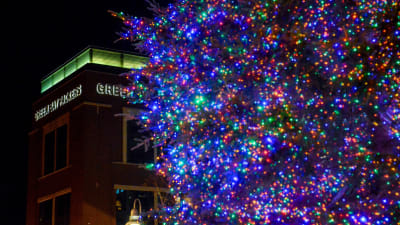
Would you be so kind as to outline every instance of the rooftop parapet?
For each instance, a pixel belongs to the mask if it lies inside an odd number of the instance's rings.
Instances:
[[[144,66],[148,62],[148,58],[144,56],[135,55],[135,54],[111,50],[92,47],[88,47],[82,51],[74,57],[58,68],[41,80],[41,93],[43,93],[72,74],[73,73],[87,64],[96,64],[116,67],[128,69],[138,69]]]

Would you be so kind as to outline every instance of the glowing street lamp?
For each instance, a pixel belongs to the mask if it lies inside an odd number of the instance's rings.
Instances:
[[[139,216],[141,213],[141,203],[139,199],[135,199],[133,204],[133,208],[131,209],[130,214],[129,221],[124,225],[140,225]],[[136,208],[136,202],[138,202],[139,206],[139,214],[138,211]]]

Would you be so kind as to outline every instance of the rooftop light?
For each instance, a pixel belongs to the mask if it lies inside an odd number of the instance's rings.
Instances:
[[[85,65],[90,63],[93,64],[105,65],[110,66],[129,69],[137,69],[143,67],[147,63],[148,59],[147,57],[121,52],[90,47],[84,50],[79,54],[75,57],[68,61],[57,69],[44,78],[41,82],[41,94],[69,76],[76,71],[81,68]]]

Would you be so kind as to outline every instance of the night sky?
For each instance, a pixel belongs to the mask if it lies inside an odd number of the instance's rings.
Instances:
[[[68,1],[64,0],[50,1],[2,1],[1,35],[2,39],[1,46],[1,67],[6,69],[1,71],[2,83],[1,81],[2,119],[6,125],[4,131],[7,136],[0,139],[5,142],[1,150],[0,163],[1,167],[0,200],[0,224],[25,225],[26,203],[26,193],[28,136],[31,126],[32,113],[31,108],[32,104],[40,95],[40,80],[45,76],[89,45],[98,46],[129,51],[135,51],[128,42],[113,43],[118,37],[116,33],[121,30],[122,24],[120,20],[111,16],[106,10],[122,11],[131,15],[152,17],[152,13],[147,10],[148,4],[143,0],[115,0],[111,1],[77,0]],[[162,7],[173,0],[159,0]]]

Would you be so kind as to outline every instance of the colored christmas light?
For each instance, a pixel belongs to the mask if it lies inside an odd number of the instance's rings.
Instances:
[[[121,39],[135,42],[137,47],[149,54],[150,61],[144,68],[130,72],[127,76],[133,83],[129,88],[131,102],[145,104],[149,110],[141,115],[141,120],[154,133],[153,142],[163,150],[159,162],[155,167],[160,175],[168,179],[172,193],[177,198],[190,200],[177,202],[176,206],[164,208],[163,222],[167,224],[398,224],[400,219],[400,95],[400,2],[393,0],[338,0],[287,1],[283,0],[180,0],[158,11],[156,18],[138,18],[118,13],[112,13],[122,19],[127,29],[121,35]]]

